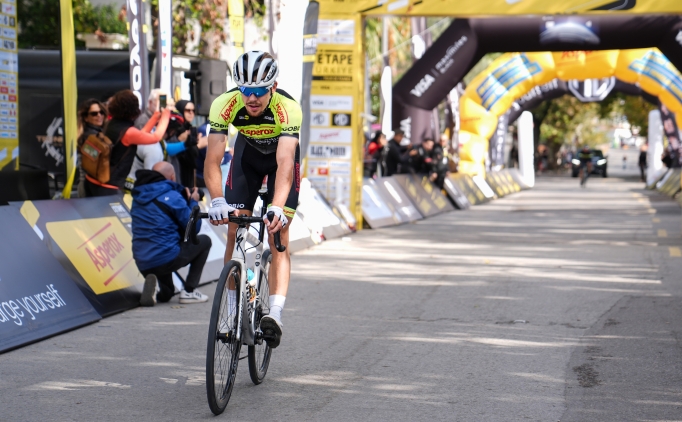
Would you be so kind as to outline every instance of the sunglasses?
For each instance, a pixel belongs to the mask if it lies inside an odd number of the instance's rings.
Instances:
[[[193,109],[185,108],[184,111],[186,112],[190,112],[194,113],[195,111],[195,109]]]
[[[92,117],[95,117],[99,115],[105,116],[106,114],[105,112],[100,110],[101,111],[96,111],[88,112],[88,115]]]
[[[265,87],[256,87],[254,88],[244,87],[243,86],[239,88],[240,92],[246,96],[247,97],[251,97],[249,96],[254,95],[258,98],[259,98],[265,95],[269,92],[272,87],[273,86]]]

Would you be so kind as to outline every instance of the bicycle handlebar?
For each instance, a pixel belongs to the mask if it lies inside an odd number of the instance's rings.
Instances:
[[[192,243],[196,245],[200,242],[197,240],[196,221],[200,219],[208,218],[208,213],[201,213],[199,206],[194,206],[191,212],[190,218],[186,227],[184,239],[184,243],[191,239]],[[244,216],[237,216],[229,215],[229,222],[241,225],[253,223],[263,223],[262,217]],[[273,236],[275,247],[279,252],[284,252],[287,247],[281,244],[281,233],[277,232]],[[272,220],[274,217],[274,213],[270,212],[267,219]]]

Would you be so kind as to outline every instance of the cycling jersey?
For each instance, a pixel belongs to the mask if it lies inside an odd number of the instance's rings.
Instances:
[[[302,120],[302,113],[299,104],[285,91],[278,89],[273,93],[266,109],[260,116],[254,117],[248,115],[242,95],[239,89],[235,88],[218,97],[212,104],[209,116],[211,133],[218,133],[227,135],[230,123],[239,131],[239,135],[250,145],[263,154],[270,154],[276,151],[280,135],[292,136],[298,139]]]

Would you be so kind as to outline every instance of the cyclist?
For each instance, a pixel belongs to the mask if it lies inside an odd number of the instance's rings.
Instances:
[[[579,153],[578,158],[580,162],[580,171],[582,172],[580,180],[582,181],[580,183],[582,187],[588,178],[592,171],[592,162],[593,154],[591,150],[588,146],[584,146]]]
[[[208,212],[211,223],[215,225],[228,224],[228,213],[251,215],[263,179],[267,176],[268,198],[267,212],[273,212],[275,216],[270,222],[264,212],[264,218],[269,234],[281,232],[281,244],[288,246],[288,224],[294,215],[298,200],[300,184],[300,165],[299,134],[302,118],[300,105],[286,92],[277,88],[278,64],[270,54],[260,51],[250,51],[240,56],[233,65],[233,77],[237,87],[219,96],[212,104],[209,117],[210,129],[204,172],[205,182],[212,199]],[[290,275],[290,261],[289,250],[279,253],[274,246],[273,237],[269,236],[272,263],[268,280],[270,285],[269,314],[261,318],[261,329],[270,347],[275,348],[279,345],[282,334],[281,312],[284,306]],[[232,161],[225,186],[221,188],[221,177],[220,164],[224,156],[228,127],[231,123],[239,131],[234,145]],[[225,257],[226,262],[230,259],[234,248],[237,225],[230,223],[228,230],[228,241]],[[236,297],[235,286],[229,286],[228,297],[230,303],[235,303]]]

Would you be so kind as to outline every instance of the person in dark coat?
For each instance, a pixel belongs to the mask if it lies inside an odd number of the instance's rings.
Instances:
[[[399,129],[395,129],[393,137],[383,149],[380,162],[382,166],[382,176],[388,177],[403,171],[402,167],[404,162],[400,144],[404,136],[404,132]]]
[[[640,150],[638,161],[638,165],[640,170],[641,181],[644,182],[646,181],[646,171],[648,166],[647,163],[647,154],[648,154],[646,145],[643,145]]]
[[[180,303],[197,303],[206,302],[209,298],[197,289],[198,284],[211,247],[211,239],[205,235],[198,235],[199,245],[188,242],[183,242],[184,232],[190,218],[191,210],[199,200],[197,187],[190,193],[189,189],[175,182],[175,174],[172,164],[165,162],[159,162],[150,170],[139,170],[132,193],[133,201],[131,212],[133,237],[132,241],[133,257],[139,270],[145,278],[140,305],[145,306],[153,306],[157,301],[166,302],[171,299],[175,291],[172,279],[172,273],[189,264],[190,268],[180,295]],[[201,221],[197,221],[197,232],[200,227]],[[156,294],[157,280],[160,291]]]

